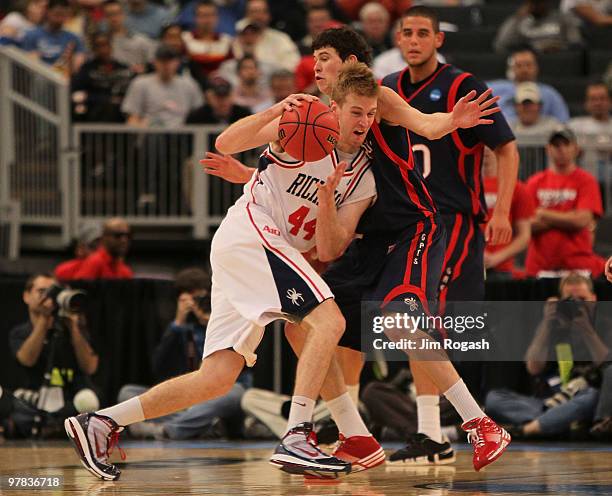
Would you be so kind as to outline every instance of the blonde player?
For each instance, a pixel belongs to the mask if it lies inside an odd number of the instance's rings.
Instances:
[[[295,388],[286,434],[270,461],[292,473],[334,473],[351,471],[351,464],[320,451],[313,440],[311,419],[314,405],[331,364],[337,383],[326,385],[326,397],[336,398],[346,393],[341,374],[332,358],[336,345],[344,330],[344,320],[327,285],[301,255],[315,246],[320,258],[330,260],[339,256],[353,237],[360,216],[374,202],[376,191],[368,155],[362,144],[376,114],[379,87],[370,70],[363,64],[347,64],[340,73],[332,97],[340,125],[340,135],[336,152],[315,163],[297,162],[285,154],[277,143],[271,143],[260,159],[258,171],[245,187],[243,195],[230,210],[213,238],[211,253],[213,276],[211,316],[207,331],[201,370],[166,381],[140,396],[106,409],[65,420],[66,430],[84,466],[100,479],[117,480],[121,471],[107,460],[121,430],[129,424],[165,415],[225,394],[234,384],[244,365],[253,366],[257,358],[255,352],[267,324],[279,318],[299,322],[305,330],[305,342],[297,368]],[[218,139],[216,145],[221,152],[232,153],[240,149],[240,135],[262,142],[274,140],[277,135],[275,122],[282,112],[314,98],[306,95],[292,95],[270,109],[244,119],[229,127]],[[369,466],[384,462],[384,452],[371,436],[356,411],[353,420],[370,440]],[[318,186],[307,195],[300,187],[304,184],[302,174],[309,177],[308,184]],[[298,227],[294,214],[298,211],[303,213]]]

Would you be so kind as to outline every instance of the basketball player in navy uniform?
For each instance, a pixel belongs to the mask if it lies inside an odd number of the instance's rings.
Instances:
[[[490,92],[484,92],[474,101],[477,92],[471,92],[458,100],[449,113],[422,114],[406,104],[393,89],[383,84],[379,98],[378,115],[366,142],[371,147],[378,199],[364,214],[356,231],[365,235],[351,244],[345,253],[324,275],[347,322],[347,330],[338,345],[350,350],[342,362],[345,378],[361,368],[361,355],[355,352],[361,349],[361,302],[366,301],[379,301],[384,312],[407,311],[435,313],[435,308],[428,308],[430,302],[436,301],[446,246],[444,226],[426,186],[421,171],[415,165],[406,130],[413,129],[433,140],[456,130],[494,122],[485,118],[498,110],[488,108],[497,100],[489,98]],[[422,367],[457,410],[464,421],[463,428],[468,432],[474,448],[474,467],[478,470],[498,458],[511,440],[508,434],[483,413],[449,360],[424,361]],[[325,30],[313,43],[315,62],[315,79],[321,92],[328,95],[344,62],[354,61],[369,62],[368,48],[363,39],[349,28]],[[357,457],[360,464],[367,459],[366,446],[360,446],[359,435],[341,415],[333,415],[341,433],[341,443],[333,455],[354,462],[351,457]],[[213,157],[203,164],[215,174],[236,182],[248,180],[252,172],[231,159]],[[299,352],[304,333],[295,326],[286,326],[286,333],[294,348]],[[464,119],[470,101],[477,104],[480,115]],[[347,412],[356,407],[346,402],[343,408],[333,408],[340,412]],[[326,400],[325,385],[320,394]]]
[[[447,233],[446,248],[439,297],[439,312],[444,313],[447,302],[472,301],[483,301],[485,296],[484,273],[484,250],[486,242],[494,245],[509,241],[513,232],[508,217],[518,169],[518,152],[513,134],[502,114],[490,116],[494,123],[455,131],[434,142],[410,131],[410,138],[416,162],[423,172],[426,183],[440,214]],[[417,5],[404,13],[400,30],[397,35],[397,42],[408,65],[404,70],[384,77],[384,83],[397,91],[402,98],[420,111],[428,113],[443,112],[453,108],[457,100],[475,89],[480,95],[487,87],[472,75],[449,64],[440,64],[437,59],[437,52],[444,40],[435,11],[427,7]],[[439,410],[439,391],[416,361],[410,361],[417,393],[418,432],[404,448],[391,455],[389,462],[419,464],[448,463],[454,460],[454,454],[449,443],[442,439]],[[493,149],[500,166],[500,194],[494,213],[487,223],[481,171],[484,145]]]

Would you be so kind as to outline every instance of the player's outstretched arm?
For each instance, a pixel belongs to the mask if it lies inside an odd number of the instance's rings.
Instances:
[[[219,177],[231,183],[238,184],[245,184],[250,180],[256,168],[248,167],[230,155],[226,156],[207,151],[206,158],[199,161],[206,173]]]
[[[286,98],[282,101],[265,110],[244,118],[232,124],[217,137],[215,144],[217,150],[226,155],[232,154],[259,147],[278,140],[278,125],[280,118],[284,111],[291,111],[293,107],[302,106],[301,101],[313,101],[318,99],[312,95],[300,94],[294,94]]]
[[[328,178],[326,182],[318,185],[318,206],[316,226],[315,231],[316,247],[318,258],[321,262],[330,262],[341,256],[355,235],[355,229],[362,215],[372,202],[373,197],[367,198],[336,208],[335,197],[335,191],[347,167],[346,163],[342,162]]]
[[[468,128],[483,124],[492,124],[493,120],[484,118],[500,111],[500,107],[489,108],[499,100],[499,97],[490,98],[492,90],[489,89],[476,98],[476,91],[472,91],[457,101],[451,113],[440,113],[426,114],[419,111],[405,102],[403,98],[390,88],[382,87],[379,98],[380,118],[387,123],[404,127],[430,140],[438,139],[459,128]]]

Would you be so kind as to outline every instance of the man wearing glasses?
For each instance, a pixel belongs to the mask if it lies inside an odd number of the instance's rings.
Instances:
[[[129,226],[125,220],[121,218],[112,218],[104,222],[102,236],[99,248],[84,260],[81,266],[74,276],[74,279],[129,279],[133,277],[133,271],[124,263],[124,259],[128,251],[131,237],[131,232]]]
[[[4,437],[15,438],[38,436],[52,436],[62,428],[64,418],[79,412],[91,411],[99,408],[98,395],[90,378],[98,369],[99,359],[91,340],[84,317],[75,313],[59,314],[52,298],[47,297],[48,291],[56,281],[50,274],[39,273],[31,276],[26,282],[22,298],[27,307],[28,320],[12,329],[8,335],[8,343],[20,370],[19,388],[13,392],[0,388],[0,424],[4,429]]]

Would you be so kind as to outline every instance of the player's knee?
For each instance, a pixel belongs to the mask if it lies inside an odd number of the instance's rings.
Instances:
[[[346,323],[345,319],[341,313],[338,309],[330,320],[330,331],[336,340],[340,339],[344,332],[346,327]]]

